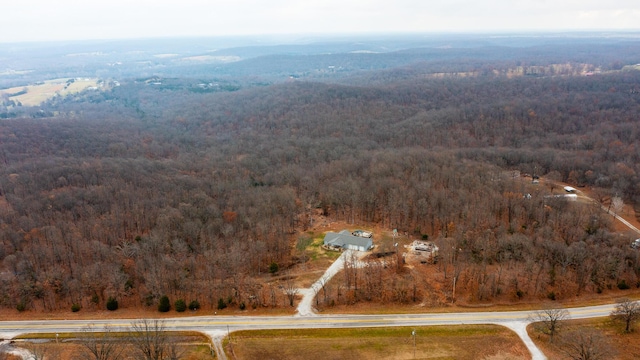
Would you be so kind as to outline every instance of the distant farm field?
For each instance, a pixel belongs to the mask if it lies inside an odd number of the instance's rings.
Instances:
[[[504,359],[530,359],[530,354],[516,334],[504,327],[492,325],[480,326],[463,325],[465,326],[439,326],[410,328],[406,327],[392,328],[330,329],[240,331],[231,334],[231,344],[227,344],[226,349],[227,354],[236,359],[303,359],[307,360],[354,359],[489,359],[497,360]],[[416,330],[415,347],[412,335],[412,330]]]
[[[36,106],[49,99],[57,95],[64,96],[68,94],[79,92],[91,87],[97,87],[98,83],[98,79],[85,78],[81,79],[70,79],[65,78],[61,79],[48,80],[41,83],[26,86],[9,88],[0,90],[0,96],[7,94],[10,99],[21,103],[25,106]]]

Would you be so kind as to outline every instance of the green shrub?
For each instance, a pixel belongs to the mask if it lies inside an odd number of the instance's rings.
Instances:
[[[225,301],[223,300],[225,299],[219,298],[217,307],[220,311],[221,310],[227,307],[227,305]]]
[[[549,292],[547,295],[548,299],[552,300],[553,301],[557,300],[556,299],[556,295],[555,292]]]
[[[26,302],[23,300],[21,300],[16,306],[17,311],[22,312],[22,311],[26,310]]]
[[[134,284],[132,279],[128,279],[125,283],[124,289],[126,290],[124,291],[128,291],[134,288]]]
[[[200,304],[197,300],[193,300],[189,303],[188,308],[193,311],[200,309]]]
[[[179,312],[184,312],[187,308],[186,302],[182,299],[178,299],[175,303],[174,306],[176,311]]]
[[[80,311],[81,307],[79,304],[75,303],[73,305],[72,303],[71,310],[72,312],[76,312]]]
[[[273,274],[277,273],[279,269],[279,265],[275,262],[272,262],[269,266],[269,271],[272,275]]]
[[[107,310],[112,311],[114,311],[118,309],[118,301],[114,298],[116,297],[109,297],[107,301],[106,306]]]
[[[170,300],[169,300],[168,296],[165,295],[160,298],[158,306],[158,311],[163,312],[168,312],[171,308]]]
[[[630,288],[630,287],[626,282],[624,279],[622,280],[620,280],[617,285],[618,289],[622,290],[626,290]]]
[[[239,309],[241,310],[245,310],[246,308],[246,306],[244,302],[241,302],[239,305]]]

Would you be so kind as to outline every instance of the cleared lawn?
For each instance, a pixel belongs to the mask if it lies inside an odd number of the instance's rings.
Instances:
[[[491,325],[481,326],[462,325],[450,326],[349,329],[272,330],[235,332],[231,334],[231,344],[227,343],[225,348],[230,358],[243,359],[302,359],[306,360],[355,359],[414,359],[414,343],[411,334],[415,328],[416,334],[415,359],[489,359],[493,360],[510,359],[531,359],[528,351],[516,334],[504,327]]]
[[[623,324],[615,322],[608,318],[593,318],[595,319],[575,320],[569,320],[564,322],[558,336],[573,331],[578,331],[583,333],[588,330],[595,330],[604,335],[605,340],[612,349],[608,352],[607,359],[626,360],[640,359],[640,324],[636,323],[634,326],[635,331],[625,334]],[[562,350],[560,341],[554,341],[554,343],[549,343],[547,336],[539,333],[530,326],[527,328],[530,336],[536,344],[544,353],[550,359],[569,359]]]

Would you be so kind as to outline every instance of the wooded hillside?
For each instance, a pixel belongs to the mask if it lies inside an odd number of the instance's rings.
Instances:
[[[84,93],[42,105],[43,117],[1,120],[0,130],[0,306],[14,308],[67,309],[73,304],[101,308],[109,297],[116,297],[122,306],[155,305],[162,295],[198,301],[207,307],[215,307],[219,299],[270,306],[276,289],[255,279],[274,263],[285,269],[297,261],[292,250],[299,231],[305,231],[317,209],[330,218],[354,224],[376,224],[434,240],[460,252],[443,254],[437,271],[466,273],[463,285],[478,301],[504,296],[544,297],[553,292],[563,296],[605,291],[621,283],[639,285],[640,265],[636,250],[629,249],[629,238],[614,234],[611,219],[596,206],[547,197],[550,191],[542,187],[528,199],[528,182],[508,175],[514,170],[580,186],[595,187],[601,201],[617,196],[627,203],[640,203],[640,71],[630,70],[597,73],[591,76],[565,75],[506,76],[507,70],[469,76],[418,76],[420,65],[399,70],[369,73],[371,85],[362,85],[362,74],[351,85],[301,81],[207,93],[157,88],[132,80],[102,93]],[[385,286],[415,287],[416,274],[388,274],[405,280],[352,290],[350,301],[408,301],[406,296],[386,296]],[[492,272],[497,265],[513,270],[507,278]],[[435,291],[447,298],[449,289],[422,291],[425,298]]]

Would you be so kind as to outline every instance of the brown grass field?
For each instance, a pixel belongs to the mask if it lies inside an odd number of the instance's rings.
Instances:
[[[16,340],[16,346],[28,349],[33,352],[43,354],[46,359],[81,359],[88,358],[86,355],[85,347],[78,342],[76,334],[69,333],[67,334],[60,334],[58,341],[50,334],[43,336],[39,334],[26,335],[19,337],[26,340]],[[204,335],[197,333],[171,333],[171,341],[177,343],[182,354],[181,359],[188,360],[210,360],[215,359],[215,355],[212,355],[209,338]],[[122,344],[127,347],[124,351],[131,356],[135,356],[133,350],[130,345]],[[25,339],[31,340],[36,339],[42,341],[43,339],[47,342],[31,342]],[[113,335],[123,335],[121,333]]]
[[[46,80],[43,84],[23,86],[0,90],[0,95],[5,94],[14,94],[26,89],[27,93],[10,97],[11,100],[17,101],[21,102],[24,106],[36,106],[58,94],[62,96],[73,93],[79,92],[88,88],[97,86],[97,79],[86,79],[76,80],[72,83],[66,86],[69,79],[62,79]]]
[[[246,331],[231,333],[231,343],[227,342],[225,348],[229,357],[241,360],[248,359],[274,359],[291,360],[295,359],[314,360],[349,359],[452,359],[520,360],[531,359],[528,351],[516,334],[504,327],[491,325],[483,326],[462,325],[458,326],[439,326],[411,328],[407,327],[388,328],[336,329],[283,330]],[[415,357],[412,330],[416,330],[415,349]]]

